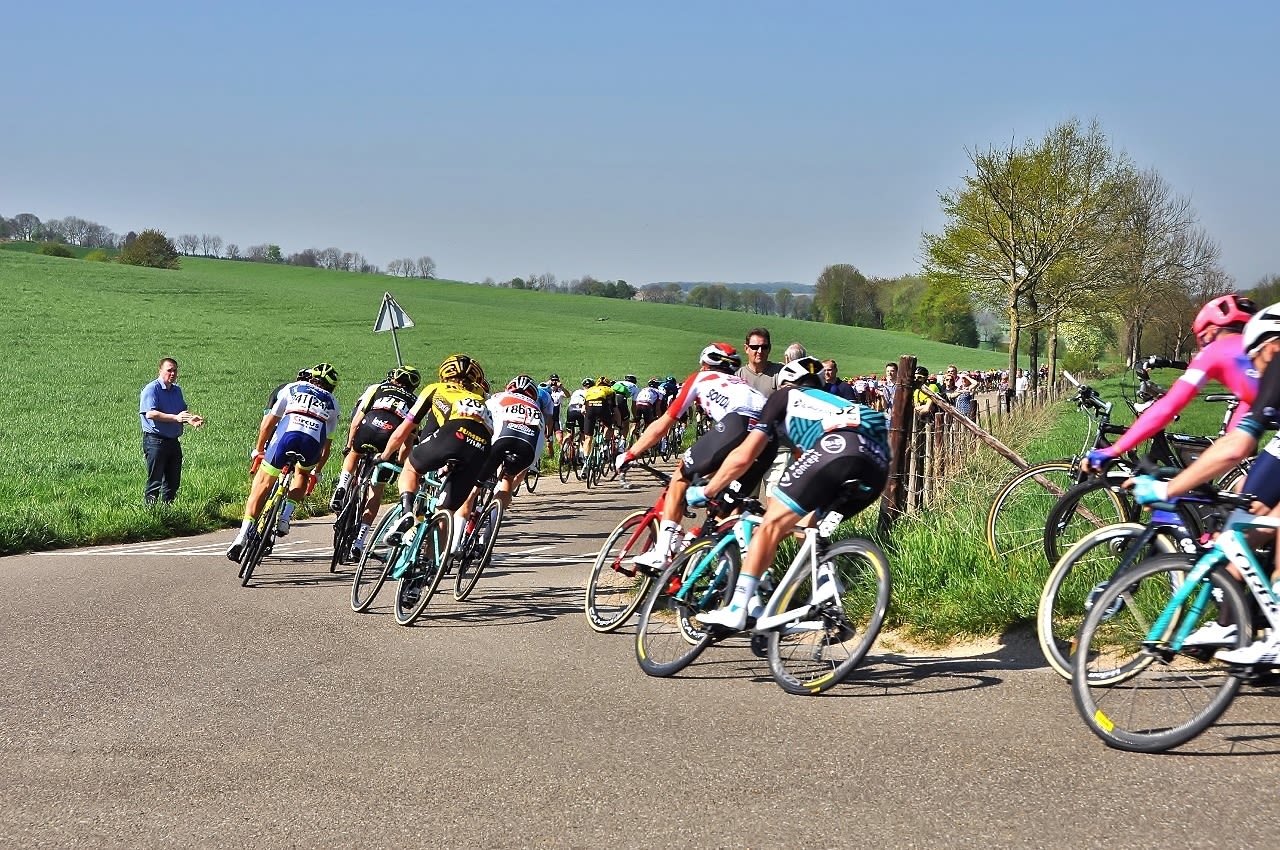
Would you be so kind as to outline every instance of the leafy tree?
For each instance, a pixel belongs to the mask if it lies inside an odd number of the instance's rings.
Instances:
[[[276,263],[281,263],[283,260],[280,246],[275,244],[270,244],[267,246],[266,259],[267,262]]]
[[[122,249],[118,259],[120,263],[131,265],[159,268],[175,269],[179,268],[179,252],[172,242],[163,232],[153,229],[147,229],[140,233],[134,241]]]
[[[962,287],[951,281],[939,280],[931,282],[918,310],[916,324],[917,332],[930,339],[942,342],[976,348],[978,341],[977,327],[973,317],[968,296]]]
[[[1250,296],[1254,299],[1260,308],[1280,302],[1280,274],[1271,274],[1263,278],[1248,291]]]
[[[50,242],[40,246],[37,253],[42,255],[66,258],[71,258],[75,256],[70,249],[64,244],[56,242]]]
[[[41,226],[41,221],[38,216],[30,213],[20,213],[13,218],[14,234],[17,239],[25,241],[30,241],[34,240]]]
[[[773,297],[775,303],[777,314],[781,316],[787,316],[794,299],[794,295],[789,288],[782,287],[775,292]]]
[[[868,281],[855,266],[843,263],[827,266],[818,277],[813,302],[823,322],[848,325],[872,325],[874,314],[874,303]]]
[[[93,262],[111,262],[113,257],[105,250],[100,247],[89,252],[84,258],[85,260]]]
[[[791,307],[791,315],[795,318],[805,320],[813,319],[814,308],[811,296],[806,295],[799,295],[794,298]]]

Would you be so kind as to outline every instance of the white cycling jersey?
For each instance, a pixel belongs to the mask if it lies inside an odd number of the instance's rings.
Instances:
[[[702,370],[691,375],[684,383],[666,413],[673,418],[681,417],[695,401],[713,421],[720,422],[725,416],[735,413],[757,418],[766,401],[766,397],[742,378],[712,370]]]

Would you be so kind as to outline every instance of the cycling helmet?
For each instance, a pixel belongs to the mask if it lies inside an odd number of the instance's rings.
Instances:
[[[483,369],[480,363],[474,359],[470,359],[468,367],[466,371],[466,378],[473,386],[482,388],[488,394],[490,386]]]
[[[1280,303],[1276,303],[1256,313],[1247,323],[1243,331],[1242,347],[1244,351],[1252,356],[1254,350],[1266,342],[1280,335]]]
[[[626,374],[623,378],[624,381],[634,384],[638,383],[637,377],[632,374]]]
[[[438,372],[440,381],[450,383],[463,383],[468,376],[469,371],[473,362],[470,357],[464,354],[454,354],[447,357],[441,362]]]
[[[803,356],[784,365],[778,375],[779,384],[788,383],[799,386],[820,387],[822,383],[820,377],[823,367],[821,361],[809,356]]]
[[[421,374],[414,366],[402,366],[391,370],[388,374],[388,379],[392,382],[397,384],[411,391],[416,391],[419,387],[421,383]]]
[[[551,373],[548,378],[548,381],[558,381],[561,379],[557,373]]]
[[[675,376],[673,375],[668,375],[665,379],[664,378],[665,382],[675,382],[676,380]]]
[[[651,377],[647,383],[648,387],[653,388],[657,388],[661,385],[657,377]]]
[[[313,367],[309,371],[309,380],[329,390],[334,390],[338,381],[338,374],[335,368],[330,364],[326,362],[322,362]]]
[[[505,388],[510,392],[522,394],[530,398],[536,398],[537,394],[537,389],[535,384],[530,376],[526,374],[514,376]]]
[[[592,387],[593,383],[592,379],[588,378],[584,378],[581,383],[582,388],[586,389]]]
[[[613,382],[608,377],[604,376],[599,376],[596,382],[596,386],[611,386]]]
[[[612,388],[618,396],[628,397],[630,394],[630,387],[624,382],[620,381],[613,384]]]
[[[727,372],[735,370],[741,366],[741,360],[735,348],[727,343],[718,342],[709,345],[703,349],[700,358],[701,364],[710,368]]]
[[[297,374],[297,381],[309,381],[311,374],[311,368],[307,367],[299,370]]]
[[[1259,309],[1251,299],[1231,293],[1214,299],[1205,304],[1194,319],[1192,327],[1193,334],[1198,337],[1211,327],[1223,327],[1245,324]]]

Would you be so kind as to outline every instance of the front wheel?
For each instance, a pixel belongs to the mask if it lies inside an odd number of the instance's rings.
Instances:
[[[986,530],[987,542],[993,558],[1001,560],[1017,557],[1038,558],[1042,551],[1047,517],[1059,498],[1078,481],[1081,474],[1075,464],[1068,460],[1056,460],[1035,464],[1006,481],[997,492],[987,517]]]
[[[416,530],[417,546],[416,556],[398,583],[394,607],[396,622],[403,626],[410,626],[419,619],[448,569],[452,527],[452,514],[448,511],[440,510],[422,522]]]
[[[643,603],[653,580],[651,576],[639,570],[631,561],[636,556],[654,547],[659,531],[659,522],[647,511],[641,510],[633,513],[622,520],[605,541],[594,562],[587,584],[584,610],[590,628],[599,633],[610,633],[622,626]]]
[[[567,483],[570,476],[576,473],[575,466],[571,451],[566,445],[562,445],[558,461],[558,472],[559,478],[562,483]]]
[[[715,541],[705,540],[692,544],[679,555],[655,581],[641,608],[636,640],[636,656],[642,670],[650,676],[667,677],[674,675],[692,663],[713,640],[713,632],[695,623],[698,614],[718,608],[732,595],[737,578],[740,560],[737,548],[731,544],[712,557]]]
[[[500,528],[503,516],[502,504],[493,498],[478,518],[473,532],[464,539],[460,553],[455,558],[455,568],[456,576],[453,596],[456,601],[465,601],[473,591],[491,557],[493,547]]]
[[[1093,603],[1118,573],[1153,555],[1175,551],[1176,544],[1163,532],[1152,532],[1140,523],[1123,523],[1099,529],[1083,537],[1056,564],[1046,580],[1039,602],[1036,621],[1039,644],[1047,662],[1054,671],[1069,681],[1080,626]]]
[[[351,609],[358,613],[366,611],[389,576],[392,569],[397,548],[386,544],[385,537],[398,523],[403,511],[401,505],[397,504],[390,509],[374,531],[354,572],[351,591]]]
[[[768,634],[767,656],[772,677],[786,692],[802,695],[820,694],[841,682],[862,661],[877,637],[886,615],[891,595],[891,581],[888,559],[881,549],[869,541],[851,538],[830,545],[819,556],[824,564],[830,562],[832,579],[837,582],[837,597],[815,606],[811,605],[811,576],[806,574],[802,579],[776,591],[784,594],[777,609],[780,613],[803,605],[809,612]]]
[[[330,572],[336,572],[337,567],[346,563],[351,545],[355,540],[359,526],[359,516],[362,500],[359,493],[350,493],[341,505],[333,527],[333,551],[330,564]]]
[[[1119,484],[1128,477],[1128,473],[1090,478],[1074,486],[1058,500],[1047,516],[1043,543],[1046,562],[1051,565],[1057,564],[1064,553],[1091,531],[1120,523],[1132,522],[1137,516],[1137,509]]]
[[[1212,622],[1240,624],[1232,648],[1243,646],[1253,637],[1247,600],[1238,583],[1223,568],[1215,568],[1192,587],[1184,581],[1190,565],[1182,554],[1154,556],[1123,573],[1098,596],[1084,621],[1072,667],[1072,689],[1076,708],[1090,730],[1110,746],[1135,752],[1161,752],[1180,745],[1202,733],[1226,710],[1242,682],[1212,656],[1218,647],[1172,648],[1172,644],[1201,626]],[[1181,602],[1174,608],[1175,592]]]

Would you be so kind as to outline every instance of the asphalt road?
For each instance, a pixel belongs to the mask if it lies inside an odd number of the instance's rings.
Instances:
[[[1273,787],[1280,774],[1280,690],[1246,690],[1218,726],[1176,755],[1144,756],[1107,750],[1076,718],[1068,687],[1043,665],[1026,636],[946,654],[894,651],[887,635],[852,680],[822,697],[787,696],[741,641],[712,650],[680,678],[646,678],[635,664],[631,632],[602,636],[589,632],[580,609],[587,567],[603,536],[625,512],[653,500],[653,489],[590,491],[544,479],[538,493],[518,498],[488,572],[469,603],[436,598],[418,627],[396,627],[385,590],[372,612],[357,616],[348,607],[349,574],[328,574],[330,524],[323,519],[300,522],[245,590],[222,554],[231,534],[0,558],[0,764],[0,846],[435,847],[1260,847],[1274,843],[1280,810]]]

